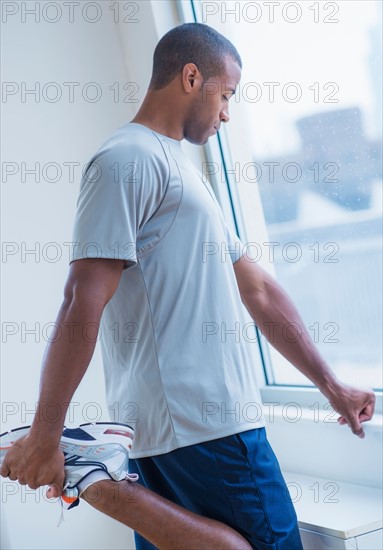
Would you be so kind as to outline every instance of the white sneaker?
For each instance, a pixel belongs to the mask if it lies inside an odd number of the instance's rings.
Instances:
[[[135,482],[138,478],[138,474],[128,474],[129,452],[132,444],[134,431],[130,426],[120,423],[99,422],[92,424],[83,424],[76,428],[64,428],[59,447],[64,454],[65,460],[64,466],[65,474],[64,491],[61,498],[64,509],[70,509],[78,505],[81,492],[86,485],[85,480],[93,472],[104,472],[104,478],[109,478],[115,481],[127,479]],[[14,442],[29,433],[30,425],[9,431],[0,435],[0,465],[6,453]]]
[[[138,478],[137,474],[128,474],[129,453],[133,439],[133,430],[130,426],[119,423],[101,423],[84,424],[74,429],[64,429],[59,448],[63,451],[65,458],[65,483],[62,498],[64,508],[70,509],[78,505],[82,488],[86,485],[86,478],[96,471],[104,472],[105,476],[115,481],[127,479],[135,482]]]

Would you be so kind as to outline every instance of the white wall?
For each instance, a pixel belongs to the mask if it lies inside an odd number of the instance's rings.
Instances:
[[[162,17],[153,15],[153,2],[120,2],[119,21],[113,21],[116,13],[109,8],[116,2],[101,1],[82,4],[74,10],[74,21],[70,22],[70,12],[63,2],[40,2],[3,2],[2,74],[3,82],[2,133],[5,138],[2,150],[2,273],[3,277],[2,322],[1,432],[31,423],[37,397],[41,361],[49,334],[49,324],[55,321],[68,271],[68,247],[63,244],[70,241],[81,174],[81,170],[91,155],[114,130],[131,119],[139,104],[122,101],[133,89],[137,90],[136,99],[142,100],[149,80],[153,49],[160,36],[176,23],[174,11],[164,2],[154,2],[156,11],[163,8]],[[96,511],[85,503],[65,514],[65,522],[56,529],[60,509],[58,503],[45,500],[43,490],[33,491],[4,479],[1,486],[1,549],[95,549],[134,548],[131,530]],[[103,375],[98,348],[90,367],[73,400],[67,425],[109,418],[104,398]],[[97,88],[83,88],[90,82],[95,82],[102,94],[99,101],[91,102],[82,97],[91,98]],[[30,169],[40,162],[39,177],[29,174],[22,179],[22,169]],[[121,98],[116,102],[109,86],[120,83]],[[22,95],[21,90],[35,88],[37,83],[41,87],[38,96]],[[64,82],[80,83],[74,89],[74,102],[69,101],[69,88]],[[63,163],[77,163],[71,182],[68,165]],[[47,163],[58,163],[58,182],[50,182],[57,174],[53,164],[47,167]],[[61,101],[49,102],[59,90],[62,94]],[[123,84],[135,81],[135,86],[123,91]],[[37,9],[36,14],[26,14],[33,6]],[[26,254],[26,249],[36,249],[36,254]],[[82,13],[84,4],[94,5]],[[25,332],[37,327],[35,335]],[[4,95],[4,90],[16,93]],[[14,176],[5,170],[15,170]],[[47,88],[46,83],[57,83]]]
[[[48,22],[56,16],[53,10],[43,11],[48,2],[2,2],[3,16],[2,35],[2,77],[3,81],[2,118],[2,231],[3,251],[1,268],[3,277],[2,314],[1,431],[31,423],[37,397],[40,366],[46,343],[48,324],[55,320],[68,270],[68,247],[63,244],[70,241],[80,178],[80,168],[111,132],[132,118],[140,103],[123,102],[131,90],[138,90],[133,99],[142,100],[150,77],[152,52],[160,36],[177,23],[176,2],[156,1],[120,2],[120,21],[114,22],[113,1],[88,2],[98,7],[100,20],[92,24],[85,19],[97,16],[95,9],[83,13],[77,7],[73,24],[69,20],[69,11],[61,1],[49,3],[62,6],[62,17],[55,23]],[[65,522],[58,530],[59,505],[44,499],[44,490],[32,491],[6,479],[1,485],[1,548],[5,550],[42,549],[129,549],[134,547],[131,531],[82,503],[79,508],[65,514]],[[91,365],[73,400],[67,425],[109,418],[104,398],[102,366],[98,349]],[[316,446],[301,436],[297,452],[306,454],[308,445],[326,467],[325,475],[334,476],[334,460],[329,451],[337,444],[343,459],[338,462],[346,477],[355,479],[350,460],[346,467],[349,434],[343,439],[331,429],[331,438],[324,425],[313,432]],[[250,239],[255,235],[262,241],[258,220],[263,214],[252,209],[257,202],[257,190],[242,184],[238,192],[242,200],[243,212]],[[295,453],[286,454],[286,423],[269,425],[269,434],[283,467],[296,472]],[[22,83],[29,89],[40,83],[41,90],[48,82],[56,82],[63,95],[60,101],[52,103],[39,94],[40,102],[30,95],[23,97],[20,90]],[[231,121],[232,155],[236,160],[246,158],[244,127],[234,124],[238,114],[233,104]],[[84,99],[81,92],[88,82],[96,82],[103,93],[100,101],[92,103]],[[22,167],[30,168],[40,162],[40,182],[28,174],[22,182]],[[376,469],[365,469],[360,483],[374,485],[378,476]],[[46,163],[57,163],[63,173],[57,182],[48,181],[54,176],[53,166],[44,177]],[[182,145],[197,164],[201,165],[201,149],[186,144]],[[40,22],[35,22],[35,16],[23,14],[22,5],[37,5]],[[68,88],[63,82],[78,82],[73,102],[68,101]],[[371,430],[374,451],[381,452],[380,440],[375,430]],[[109,86],[120,83],[120,100],[115,102]],[[305,473],[318,468],[319,459],[307,462]],[[6,16],[4,5],[19,7],[19,12]],[[73,182],[69,177],[69,169],[63,163],[75,163]],[[14,95],[4,95],[4,86],[17,90]],[[362,454],[361,441],[354,440],[353,446]],[[6,168],[17,170],[15,175],[6,175]],[[121,88],[128,82],[136,83],[125,91]],[[24,253],[26,249],[36,249],[35,255]],[[38,328],[36,334],[25,334],[34,327]],[[44,90],[53,95],[54,87]],[[53,261],[57,251],[61,257]]]

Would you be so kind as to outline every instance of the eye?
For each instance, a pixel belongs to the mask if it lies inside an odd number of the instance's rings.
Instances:
[[[229,98],[225,95],[222,96],[225,101],[229,101]]]

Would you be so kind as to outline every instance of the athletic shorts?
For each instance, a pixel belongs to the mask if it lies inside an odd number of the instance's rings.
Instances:
[[[138,473],[141,478],[138,482],[160,495],[196,513],[219,521],[230,526],[237,531],[257,550],[302,550],[296,514],[276,457],[267,439],[265,428],[258,428],[234,435],[177,449],[166,454],[129,461],[129,471]],[[135,537],[137,550],[152,550],[156,548],[136,532]]]

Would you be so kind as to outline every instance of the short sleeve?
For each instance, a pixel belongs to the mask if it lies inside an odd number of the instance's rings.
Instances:
[[[225,230],[227,245],[227,250],[230,256],[233,264],[234,263],[239,260],[244,253],[244,249],[245,249],[244,245],[236,234],[230,229],[225,222]]]
[[[105,258],[125,260],[124,269],[134,266],[137,262],[137,242],[141,229],[157,210],[165,193],[169,178],[169,170],[166,158],[162,153],[161,146],[157,141],[159,149],[141,144],[129,145],[119,143],[96,154],[87,165],[81,181],[73,232],[70,261],[86,258]]]

